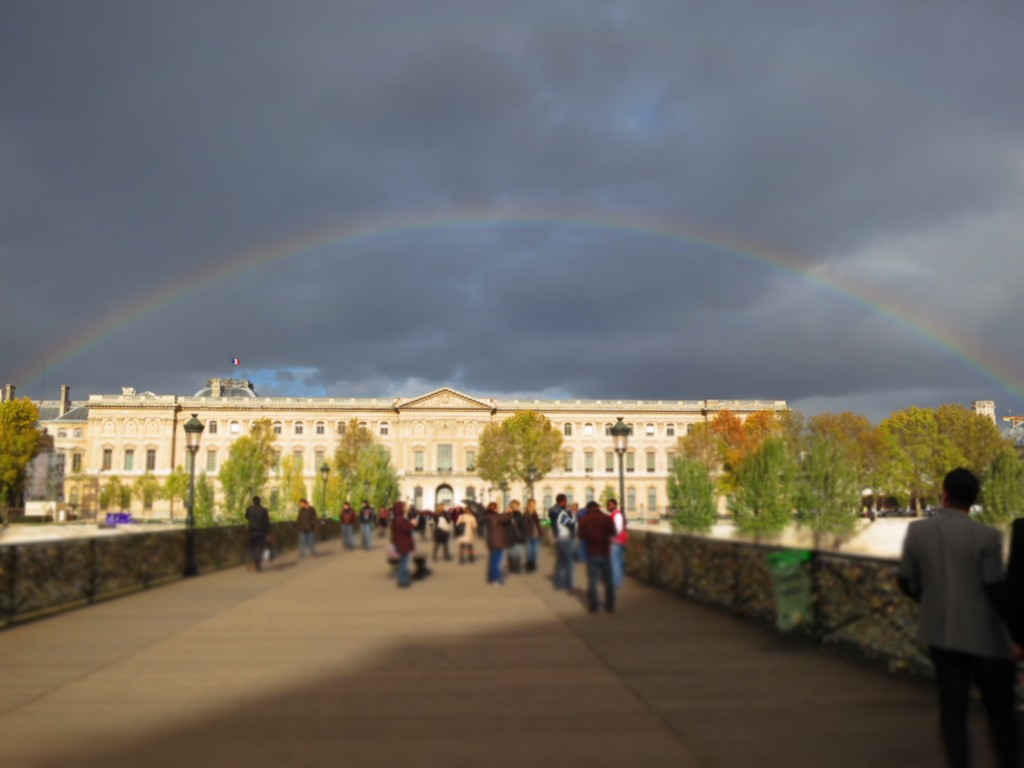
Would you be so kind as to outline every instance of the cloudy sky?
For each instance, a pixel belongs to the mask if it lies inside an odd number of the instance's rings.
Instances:
[[[635,399],[781,398],[805,412],[855,410],[878,420],[899,407],[993,399],[1001,415],[1024,412],[1024,354],[1020,300],[1024,279],[1024,6],[1001,0],[705,1],[437,0],[178,0],[174,2],[5,0],[0,16],[0,378],[24,396],[54,398],[64,382],[76,398],[129,386],[164,394],[192,394],[211,376],[247,375],[265,395],[401,396],[449,385],[473,395]]]

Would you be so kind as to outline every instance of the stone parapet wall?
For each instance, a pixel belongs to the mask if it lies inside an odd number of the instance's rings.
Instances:
[[[896,583],[896,561],[823,551],[813,551],[802,567],[810,587],[809,611],[806,619],[790,631],[822,642],[847,648],[868,659],[884,662],[890,669],[930,674],[931,666],[924,648],[915,640],[917,606],[899,592]],[[796,551],[773,545],[711,539],[697,536],[631,530],[627,556],[628,574],[652,585],[762,623],[778,624],[772,554]]]
[[[179,530],[90,537],[49,542],[35,542],[0,546],[0,628],[183,578],[186,561],[187,532]],[[248,535],[245,526],[196,528],[196,560],[200,574],[245,564],[248,557]],[[281,522],[272,525],[276,550],[295,549],[298,544],[298,534],[295,522]],[[319,528],[321,539],[338,538],[340,525],[335,521],[325,521]]]

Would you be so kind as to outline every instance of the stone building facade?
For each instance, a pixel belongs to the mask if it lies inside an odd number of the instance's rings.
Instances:
[[[126,388],[119,394],[94,394],[82,403],[65,403],[59,416],[43,420],[65,462],[65,504],[78,515],[91,516],[98,512],[98,490],[108,477],[120,476],[128,485],[149,471],[162,482],[176,466],[188,466],[182,425],[194,414],[205,424],[195,470],[216,478],[234,440],[248,432],[253,422],[266,417],[273,422],[278,452],[300,459],[312,499],[318,498],[318,467],[331,460],[345,428],[353,418],[366,427],[390,453],[405,500],[427,508],[441,501],[500,500],[502,491],[489,487],[475,472],[480,435],[488,424],[499,422],[520,410],[535,410],[545,415],[563,435],[563,465],[536,483],[534,491],[539,503],[548,507],[559,492],[581,503],[600,497],[607,486],[618,490],[618,466],[609,430],[620,415],[633,429],[625,462],[626,510],[641,517],[659,515],[667,504],[666,481],[679,437],[694,425],[728,409],[743,418],[754,412],[787,410],[785,401],[715,401],[530,400],[479,398],[447,387],[412,398],[335,398],[259,397],[249,380],[215,379],[194,396],[158,395]],[[165,500],[135,514],[154,518],[183,517],[185,511]],[[526,488],[509,488],[512,498],[526,498]],[[272,474],[271,491],[280,475]]]

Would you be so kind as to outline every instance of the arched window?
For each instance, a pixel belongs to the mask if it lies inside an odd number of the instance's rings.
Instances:
[[[379,432],[380,436],[389,436],[389,424],[386,422],[382,422],[379,427]]]
[[[649,473],[654,473],[656,470],[656,452],[652,450],[646,451],[646,471]]]
[[[206,429],[207,433],[211,435],[218,433],[218,421],[212,420],[207,422]]]
[[[656,436],[656,426],[652,423],[648,423],[645,427],[645,434],[648,436]]]
[[[345,422],[338,422],[337,427],[337,433],[342,436],[346,434],[346,426]]]
[[[585,436],[593,436],[594,432],[594,425],[591,423],[584,424],[583,432]]]
[[[423,505],[423,488],[419,486],[414,487],[413,501],[413,505],[418,509],[422,509]]]
[[[688,435],[692,435],[694,431],[695,425],[691,423],[692,424],[687,424],[686,429],[686,434]]]
[[[553,494],[552,488],[546,486],[543,490],[543,504],[546,509],[551,507],[554,503]]]
[[[283,424],[279,421],[275,421],[273,424],[273,433],[277,435],[282,434],[283,428]]]
[[[563,432],[565,436],[572,436],[573,432],[573,428],[571,423],[565,423],[563,426]]]
[[[626,505],[627,511],[632,512],[636,511],[636,489],[633,487],[627,487],[627,494]]]
[[[567,499],[568,504],[572,504],[574,501],[574,496],[573,489],[570,487],[565,489],[565,492]]]
[[[656,516],[657,512],[657,488],[653,486],[648,487],[647,502],[647,512],[649,516]]]
[[[231,421],[229,427],[229,433],[235,435],[240,434],[241,430],[241,425],[239,421]]]
[[[587,487],[585,491],[585,499],[587,503],[595,500],[595,489],[592,487]]]
[[[294,425],[294,435],[304,435],[304,423],[300,421],[296,421]]]
[[[325,423],[321,421],[316,423],[315,428],[315,433],[318,435],[325,435]]]
[[[671,437],[675,437],[675,424],[667,424],[666,427],[666,436]]]
[[[466,496],[467,500],[476,501],[476,491],[474,486],[468,486],[466,490]]]

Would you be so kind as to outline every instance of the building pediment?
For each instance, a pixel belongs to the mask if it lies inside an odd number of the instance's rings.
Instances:
[[[495,407],[494,403],[480,400],[446,387],[419,397],[397,402],[395,406],[396,410],[461,410],[485,410],[489,412],[493,411]]]

